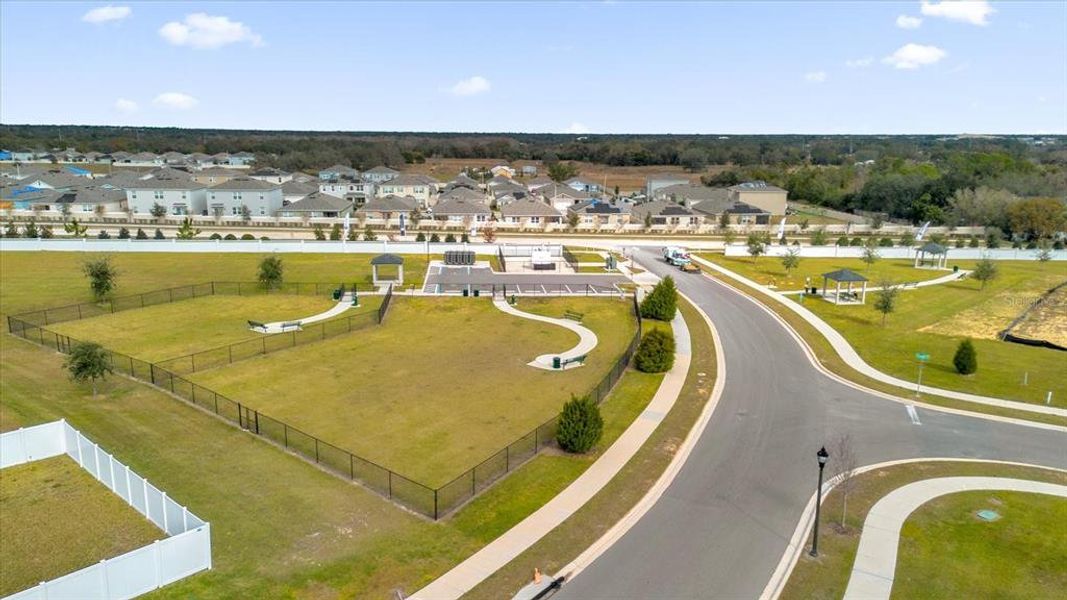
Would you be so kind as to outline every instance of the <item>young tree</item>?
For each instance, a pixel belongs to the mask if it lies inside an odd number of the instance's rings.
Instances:
[[[326,240],[326,235],[321,224],[316,224],[313,228],[313,232],[314,236],[317,241],[322,241]]]
[[[465,232],[461,234],[460,238],[460,242],[463,243],[469,243],[470,240],[469,235],[467,232]]]
[[[329,239],[333,241],[340,241],[342,237],[342,227],[340,223],[334,223],[330,230]]]
[[[120,227],[118,235],[118,239],[127,239],[131,238],[129,229],[125,227]]]
[[[970,276],[980,282],[980,289],[983,290],[988,282],[994,280],[999,274],[999,270],[995,262],[988,257],[984,257],[977,262]]]
[[[72,380],[79,382],[91,381],[92,387],[94,400],[97,394],[97,379],[101,380],[113,372],[107,351],[99,344],[92,342],[78,342],[72,346],[65,364]]]
[[[153,237],[154,239],[159,240],[165,239],[165,236],[160,228],[156,228]]]
[[[375,241],[377,238],[377,236],[373,229],[369,224],[365,228],[363,235],[363,241]]]
[[[639,308],[642,317],[663,321],[670,321],[674,318],[677,308],[677,291],[673,278],[667,276],[656,285],[642,301]]]
[[[872,239],[865,244],[861,260],[866,264],[868,272],[872,265],[881,258],[874,240]]]
[[[651,212],[646,212],[644,219],[644,227],[647,229],[651,229],[653,225],[653,220]]]
[[[561,182],[576,176],[579,174],[579,170],[577,166],[570,162],[556,162],[548,166],[548,175],[554,182]]]
[[[112,263],[110,256],[104,256],[88,260],[83,263],[82,271],[89,280],[90,286],[94,297],[98,302],[107,298],[114,290],[119,272]]]
[[[38,238],[40,234],[39,233],[39,229],[36,223],[35,219],[31,218],[27,223],[24,229],[23,236],[26,238]]]
[[[718,226],[720,230],[724,232],[730,229],[730,217],[729,213],[724,210],[719,216],[718,221]]]
[[[970,339],[964,339],[959,344],[953,359],[953,363],[956,370],[959,374],[968,375],[975,373],[978,367],[976,351],[973,344]]]
[[[579,217],[578,213],[572,211],[568,211],[567,222],[568,226],[573,229],[577,227],[579,223]]]
[[[251,220],[252,215],[251,211],[247,205],[242,204],[240,208],[240,214],[243,221],[247,223]]]
[[[64,224],[64,231],[72,237],[78,238],[85,237],[88,229],[87,226],[81,225],[78,220],[75,218]]]
[[[416,243],[417,242],[423,242],[427,239],[424,233],[422,232],[418,232],[415,238]]]
[[[135,238],[139,240],[145,240],[149,239],[147,234],[142,228],[138,228],[135,235]]]
[[[438,233],[432,233],[429,239],[430,244],[431,243],[438,243],[442,240],[441,239]]]
[[[830,444],[830,454],[833,458],[833,463],[838,469],[837,476],[839,480],[835,487],[842,495],[842,510],[840,522],[840,527],[844,530],[847,514],[847,502],[849,494],[855,489],[857,481],[855,475],[859,465],[853,447],[852,435],[846,433],[836,437]]]
[[[350,227],[347,234],[346,239],[348,241],[359,241],[359,233],[356,227]]]
[[[652,329],[643,336],[635,353],[635,365],[638,370],[648,373],[660,373],[668,371],[673,367],[675,356],[675,340],[669,330],[657,329]]]
[[[51,225],[42,225],[39,230],[39,234],[42,239],[53,239],[54,235]]]
[[[4,237],[10,238],[14,238],[19,237],[19,233],[18,228],[14,221],[9,220],[5,227],[4,233]]]
[[[444,239],[445,244],[446,243],[455,243],[457,240],[456,236],[452,233],[447,233]]]
[[[495,231],[493,227],[486,227],[481,230],[481,234],[484,242],[487,243],[492,243],[496,240],[496,235]]]
[[[725,245],[731,245],[736,239],[736,233],[731,229],[727,229],[722,232],[723,241]]]
[[[810,222],[808,218],[804,216],[799,222],[799,227],[801,231],[806,231],[809,227],[810,226]]]
[[[791,271],[799,266],[801,258],[800,255],[800,250],[797,248],[791,248],[786,254],[781,257],[781,262],[788,278]]]
[[[280,286],[283,280],[283,266],[282,259],[275,255],[265,256],[260,262],[258,274],[258,281],[268,289],[274,289]]]
[[[763,236],[757,233],[750,233],[746,241],[748,252],[753,259],[753,263],[761,255],[765,253],[766,247]]]
[[[110,239],[110,235],[107,230],[103,229],[101,229],[98,233],[97,238],[100,239]]]
[[[597,403],[588,396],[576,397],[572,395],[571,400],[566,403],[561,412],[557,428],[557,442],[564,451],[571,453],[584,453],[590,450],[599,440],[602,434],[603,422]]]
[[[882,314],[882,325],[884,328],[888,314],[895,311],[899,290],[894,283],[888,280],[883,280],[880,284],[880,289],[875,292],[875,297],[874,308]]]
[[[910,247],[915,245],[916,239],[915,234],[909,231],[904,233],[900,235],[899,240],[899,245],[903,247]]]
[[[1044,239],[1038,242],[1038,250],[1037,259],[1041,262],[1047,262],[1051,260],[1052,256],[1052,243]]]
[[[180,240],[189,240],[194,238],[201,233],[201,229],[193,227],[191,218],[186,217],[177,231],[176,238]]]
[[[150,215],[157,219],[162,219],[167,214],[167,210],[165,206],[157,202],[155,202],[150,210]]]

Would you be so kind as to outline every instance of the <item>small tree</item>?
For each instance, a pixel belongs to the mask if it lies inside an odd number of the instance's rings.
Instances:
[[[635,354],[635,365],[638,370],[648,373],[660,373],[668,371],[674,366],[675,340],[669,331],[657,328],[650,331],[643,336]]]
[[[1047,262],[1051,260],[1052,256],[1052,245],[1050,241],[1043,239],[1038,242],[1038,250],[1037,259],[1041,262]]]
[[[14,221],[9,220],[5,227],[4,233],[4,237],[10,238],[14,238],[19,237],[19,233],[18,228]]]
[[[326,240],[326,234],[321,224],[316,224],[313,228],[313,233],[316,240],[321,241]]]
[[[895,311],[899,290],[893,282],[885,280],[880,283],[880,288],[875,294],[874,308],[882,314],[882,325],[884,328],[888,314]]]
[[[723,241],[725,245],[731,245],[736,239],[736,233],[731,229],[727,229],[722,232]]]
[[[855,475],[859,464],[855,454],[851,435],[846,433],[838,436],[831,443],[830,454],[833,458],[833,463],[838,469],[837,476],[839,480],[836,486],[842,497],[842,508],[840,526],[844,530],[846,521],[848,496],[855,489],[857,481]]]
[[[110,239],[110,234],[106,231],[108,230],[101,229],[98,233],[97,238],[100,239]]]
[[[799,266],[801,258],[800,255],[800,250],[797,248],[791,248],[786,254],[781,257],[781,261],[788,277],[791,271]]]
[[[150,210],[150,215],[157,219],[162,219],[167,214],[167,210],[165,206],[157,202],[155,202]]]
[[[810,226],[810,222],[808,218],[804,216],[799,222],[799,227],[801,231],[806,231],[809,227]]]
[[[51,226],[47,225],[42,225],[39,230],[39,234],[42,239],[52,239],[54,236],[54,234]]]
[[[576,212],[568,211],[567,222],[568,226],[572,229],[577,227],[579,223],[579,216]]]
[[[80,238],[85,236],[88,230],[87,226],[81,225],[78,220],[75,218],[64,224],[64,231],[72,237]]]
[[[487,243],[492,243],[496,240],[496,235],[495,231],[493,227],[486,227],[481,230],[481,234],[484,242]]]
[[[165,239],[165,235],[163,233],[160,228],[156,228],[153,237],[154,239],[159,240]]]
[[[120,227],[118,234],[118,239],[127,239],[131,238],[129,229],[125,227]]]
[[[953,359],[953,363],[956,370],[959,374],[968,375],[975,373],[977,370],[977,355],[973,344],[970,339],[964,339],[959,344]]]
[[[92,342],[78,342],[71,347],[70,354],[65,362],[65,366],[70,374],[71,379],[77,382],[91,381],[94,400],[97,394],[97,380],[102,379],[113,372],[107,351],[99,344]]]
[[[460,242],[465,243],[469,243],[470,239],[468,233],[465,232],[461,234],[460,238]]]
[[[26,238],[39,238],[39,229],[36,223],[35,219],[31,218],[27,223],[24,229],[23,236]]]
[[[750,233],[746,241],[748,252],[753,259],[753,263],[761,255],[765,253],[766,247],[763,236],[757,233]]]
[[[427,240],[426,235],[422,232],[418,232],[415,239],[416,242],[423,242]]]
[[[147,234],[142,228],[138,228],[135,235],[135,238],[139,240],[145,240],[149,239]]]
[[[365,228],[363,235],[363,241],[375,241],[377,238],[377,236],[373,229],[369,224]]]
[[[999,270],[995,262],[989,258],[986,257],[981,259],[976,263],[975,267],[970,276],[980,282],[980,289],[983,290],[988,282],[994,280],[999,274]]]
[[[239,238],[242,240],[249,241],[253,241],[256,239],[254,235],[250,233],[245,233]]]
[[[915,245],[916,239],[915,234],[909,231],[904,233],[900,235],[899,240],[899,245],[903,247],[910,247]]]
[[[341,241],[343,233],[342,231],[342,227],[340,223],[334,223],[330,231],[329,235],[329,239],[333,241]]]
[[[864,247],[861,259],[866,265],[868,272],[872,265],[880,259],[880,255],[875,244],[873,239],[870,239]]]
[[[217,232],[213,232],[209,237],[209,239],[214,240],[222,240],[223,236],[219,233]]]
[[[442,240],[441,239],[438,233],[432,233],[429,239],[430,244],[431,243],[438,243]]]
[[[837,247],[838,246],[848,246],[849,242],[849,238],[846,236],[841,236],[836,242]]]
[[[455,243],[456,241],[456,236],[452,233],[447,233],[444,239],[445,243]]]
[[[116,285],[116,280],[118,275],[118,271],[111,262],[110,256],[104,256],[88,260],[83,264],[82,271],[89,280],[90,286],[94,297],[98,302],[107,298],[113,291]]]
[[[669,321],[674,318],[677,308],[677,292],[675,284],[671,277],[667,276],[655,286],[651,292],[641,301],[639,309],[642,317],[665,321]]]
[[[279,287],[283,280],[283,266],[282,259],[275,255],[265,256],[259,263],[258,280],[266,289],[274,289]]]
[[[571,400],[566,403],[561,412],[557,428],[557,442],[564,451],[571,453],[585,453],[594,447],[601,437],[603,428],[603,423],[598,404],[588,396],[576,397],[572,395]]]
[[[729,229],[730,223],[730,217],[728,212],[724,211],[719,215],[718,222],[718,226],[720,230],[725,231]]]
[[[811,245],[816,246],[822,246],[827,244],[828,238],[825,228],[820,228],[812,232],[811,238]]]
[[[177,231],[176,236],[178,240],[189,240],[194,238],[201,233],[201,229],[193,227],[191,218],[186,217]]]
[[[651,212],[646,212],[644,219],[644,226],[646,230],[650,230],[653,225],[653,220]]]
[[[240,215],[243,221],[247,223],[251,220],[252,215],[251,211],[247,205],[242,204],[240,208]]]

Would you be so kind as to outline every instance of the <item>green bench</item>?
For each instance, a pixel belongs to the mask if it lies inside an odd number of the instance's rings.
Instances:
[[[565,360],[558,356],[553,358],[553,369],[562,369],[571,364],[577,363],[578,364],[583,364],[587,357],[587,355],[583,355]]]
[[[563,318],[576,321],[581,323],[584,317],[584,313],[580,313],[575,311],[568,310],[563,313]]]
[[[288,322],[283,322],[280,328],[284,331],[292,329],[300,329],[302,324],[301,321],[292,321]]]
[[[266,329],[266,325],[263,323],[251,320],[246,321],[251,329]]]

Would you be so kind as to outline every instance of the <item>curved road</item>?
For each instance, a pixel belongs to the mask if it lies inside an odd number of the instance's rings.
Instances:
[[[665,264],[654,251],[637,250],[634,258],[656,275],[673,275],[680,289],[709,315],[720,333],[726,364],[725,386],[718,407],[690,457],[659,501],[614,545],[559,591],[554,598],[607,599],[758,598],[774,571],[816,486],[816,450],[839,434],[850,433],[859,464],[920,457],[952,457],[1008,460],[1067,468],[1067,434],[917,408],[920,424],[913,423],[904,405],[874,396],[832,380],[813,368],[802,349],[775,318],[731,288],[701,275],[686,275]],[[832,457],[826,475],[835,473]]]

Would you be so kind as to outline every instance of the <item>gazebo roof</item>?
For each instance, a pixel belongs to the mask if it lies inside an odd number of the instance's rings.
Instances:
[[[947,254],[948,249],[944,246],[933,242],[929,242],[920,247],[919,251],[923,253],[930,254]]]
[[[869,280],[866,277],[849,269],[841,269],[839,270],[823,274],[823,278],[838,282],[864,282]]]
[[[383,254],[375,257],[371,260],[371,265],[403,265],[404,261],[403,258],[395,254]]]

